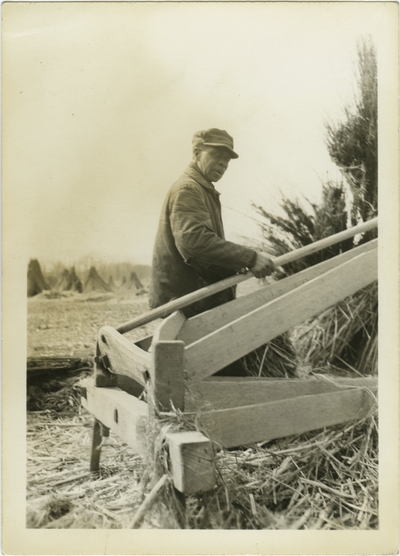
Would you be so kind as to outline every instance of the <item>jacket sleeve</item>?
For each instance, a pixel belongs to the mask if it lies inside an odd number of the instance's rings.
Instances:
[[[178,250],[185,261],[198,270],[212,270],[219,266],[220,271],[227,270],[229,274],[240,271],[253,265],[257,254],[254,250],[221,238],[214,232],[209,212],[202,193],[193,185],[188,184],[178,190],[171,201],[170,212],[170,222],[176,245]]]

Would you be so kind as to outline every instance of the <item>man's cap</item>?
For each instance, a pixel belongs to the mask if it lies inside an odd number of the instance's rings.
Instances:
[[[203,145],[208,146],[223,147],[229,150],[232,158],[238,158],[238,154],[233,150],[234,145],[233,138],[224,130],[220,130],[216,128],[211,128],[211,129],[200,131],[194,134],[192,142],[193,148],[199,146]]]

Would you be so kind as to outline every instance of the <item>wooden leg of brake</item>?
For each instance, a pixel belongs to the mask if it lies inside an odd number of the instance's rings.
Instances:
[[[158,341],[153,344],[151,377],[152,377],[154,397],[156,401],[158,408],[168,412],[171,408],[171,404],[176,409],[184,411],[184,394],[185,390],[184,381],[184,343],[180,341]],[[174,497],[174,516],[180,528],[186,529],[186,496],[184,492],[184,481],[180,480],[175,483],[180,488],[173,487]],[[172,435],[172,439],[167,441],[170,446],[174,443],[175,436]],[[179,450],[180,446],[177,449],[174,445],[173,449]],[[178,476],[180,471],[175,471]]]
[[[109,437],[109,428],[105,427],[101,422],[95,419],[94,424],[92,442],[92,446],[90,464],[90,472],[98,472],[100,465],[100,460],[101,448],[103,441],[103,437]]]
[[[186,496],[205,490],[213,488],[215,481],[212,453],[212,446],[210,440],[195,430],[177,433],[168,433],[166,439],[169,451],[170,467],[174,485],[174,514],[179,527],[186,528]],[[158,409],[170,412],[171,406],[177,410],[184,411],[185,377],[184,342],[175,340],[167,341],[154,341],[152,348],[152,365],[150,371],[154,397]]]
[[[185,529],[187,524],[186,523],[186,495],[178,490],[175,487],[173,488],[176,502],[175,515],[178,524],[181,529]]]

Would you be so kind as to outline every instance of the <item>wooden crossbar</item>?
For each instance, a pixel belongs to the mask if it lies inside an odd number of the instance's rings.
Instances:
[[[375,250],[360,255],[315,278],[272,301],[248,313],[187,346],[185,350],[185,368],[188,374],[189,381],[198,381],[212,375],[219,370],[270,340],[294,326],[313,316],[369,284],[377,279],[377,259]]]
[[[200,415],[199,422],[202,431],[212,440],[227,448],[231,448],[255,442],[266,441],[291,435],[298,434],[362,418],[374,407],[375,399],[371,393],[363,389],[350,389],[320,394],[302,396],[254,405],[206,412]]]
[[[377,248],[377,239],[350,250],[342,254],[327,260],[288,277],[263,287],[251,293],[219,306],[210,311],[202,313],[183,322],[181,313],[174,313],[181,317],[168,317],[169,324],[160,323],[159,329],[171,332],[177,330],[176,339],[181,340],[187,345],[233,321],[243,315],[280,296],[347,261],[352,259],[360,254]],[[171,322],[177,319],[174,328]],[[168,339],[175,339],[175,337],[169,336]]]
[[[333,380],[326,377],[301,379],[279,379],[267,377],[212,377],[203,381],[191,385],[185,396],[185,410],[189,411],[217,409],[225,409],[276,401],[300,396],[321,394],[338,391],[342,389],[359,388],[366,388],[375,393],[377,392],[377,377],[353,378],[345,378],[337,377]]]

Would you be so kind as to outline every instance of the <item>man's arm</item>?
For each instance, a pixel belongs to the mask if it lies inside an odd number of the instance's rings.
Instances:
[[[272,260],[263,253],[259,253],[247,247],[222,239],[214,232],[208,209],[204,201],[203,194],[194,186],[188,185],[181,188],[174,197],[171,206],[170,220],[172,230],[177,248],[184,260],[196,268],[206,269],[215,266],[235,272],[243,272],[244,268],[249,268],[258,277],[263,277],[270,274],[275,269]]]

